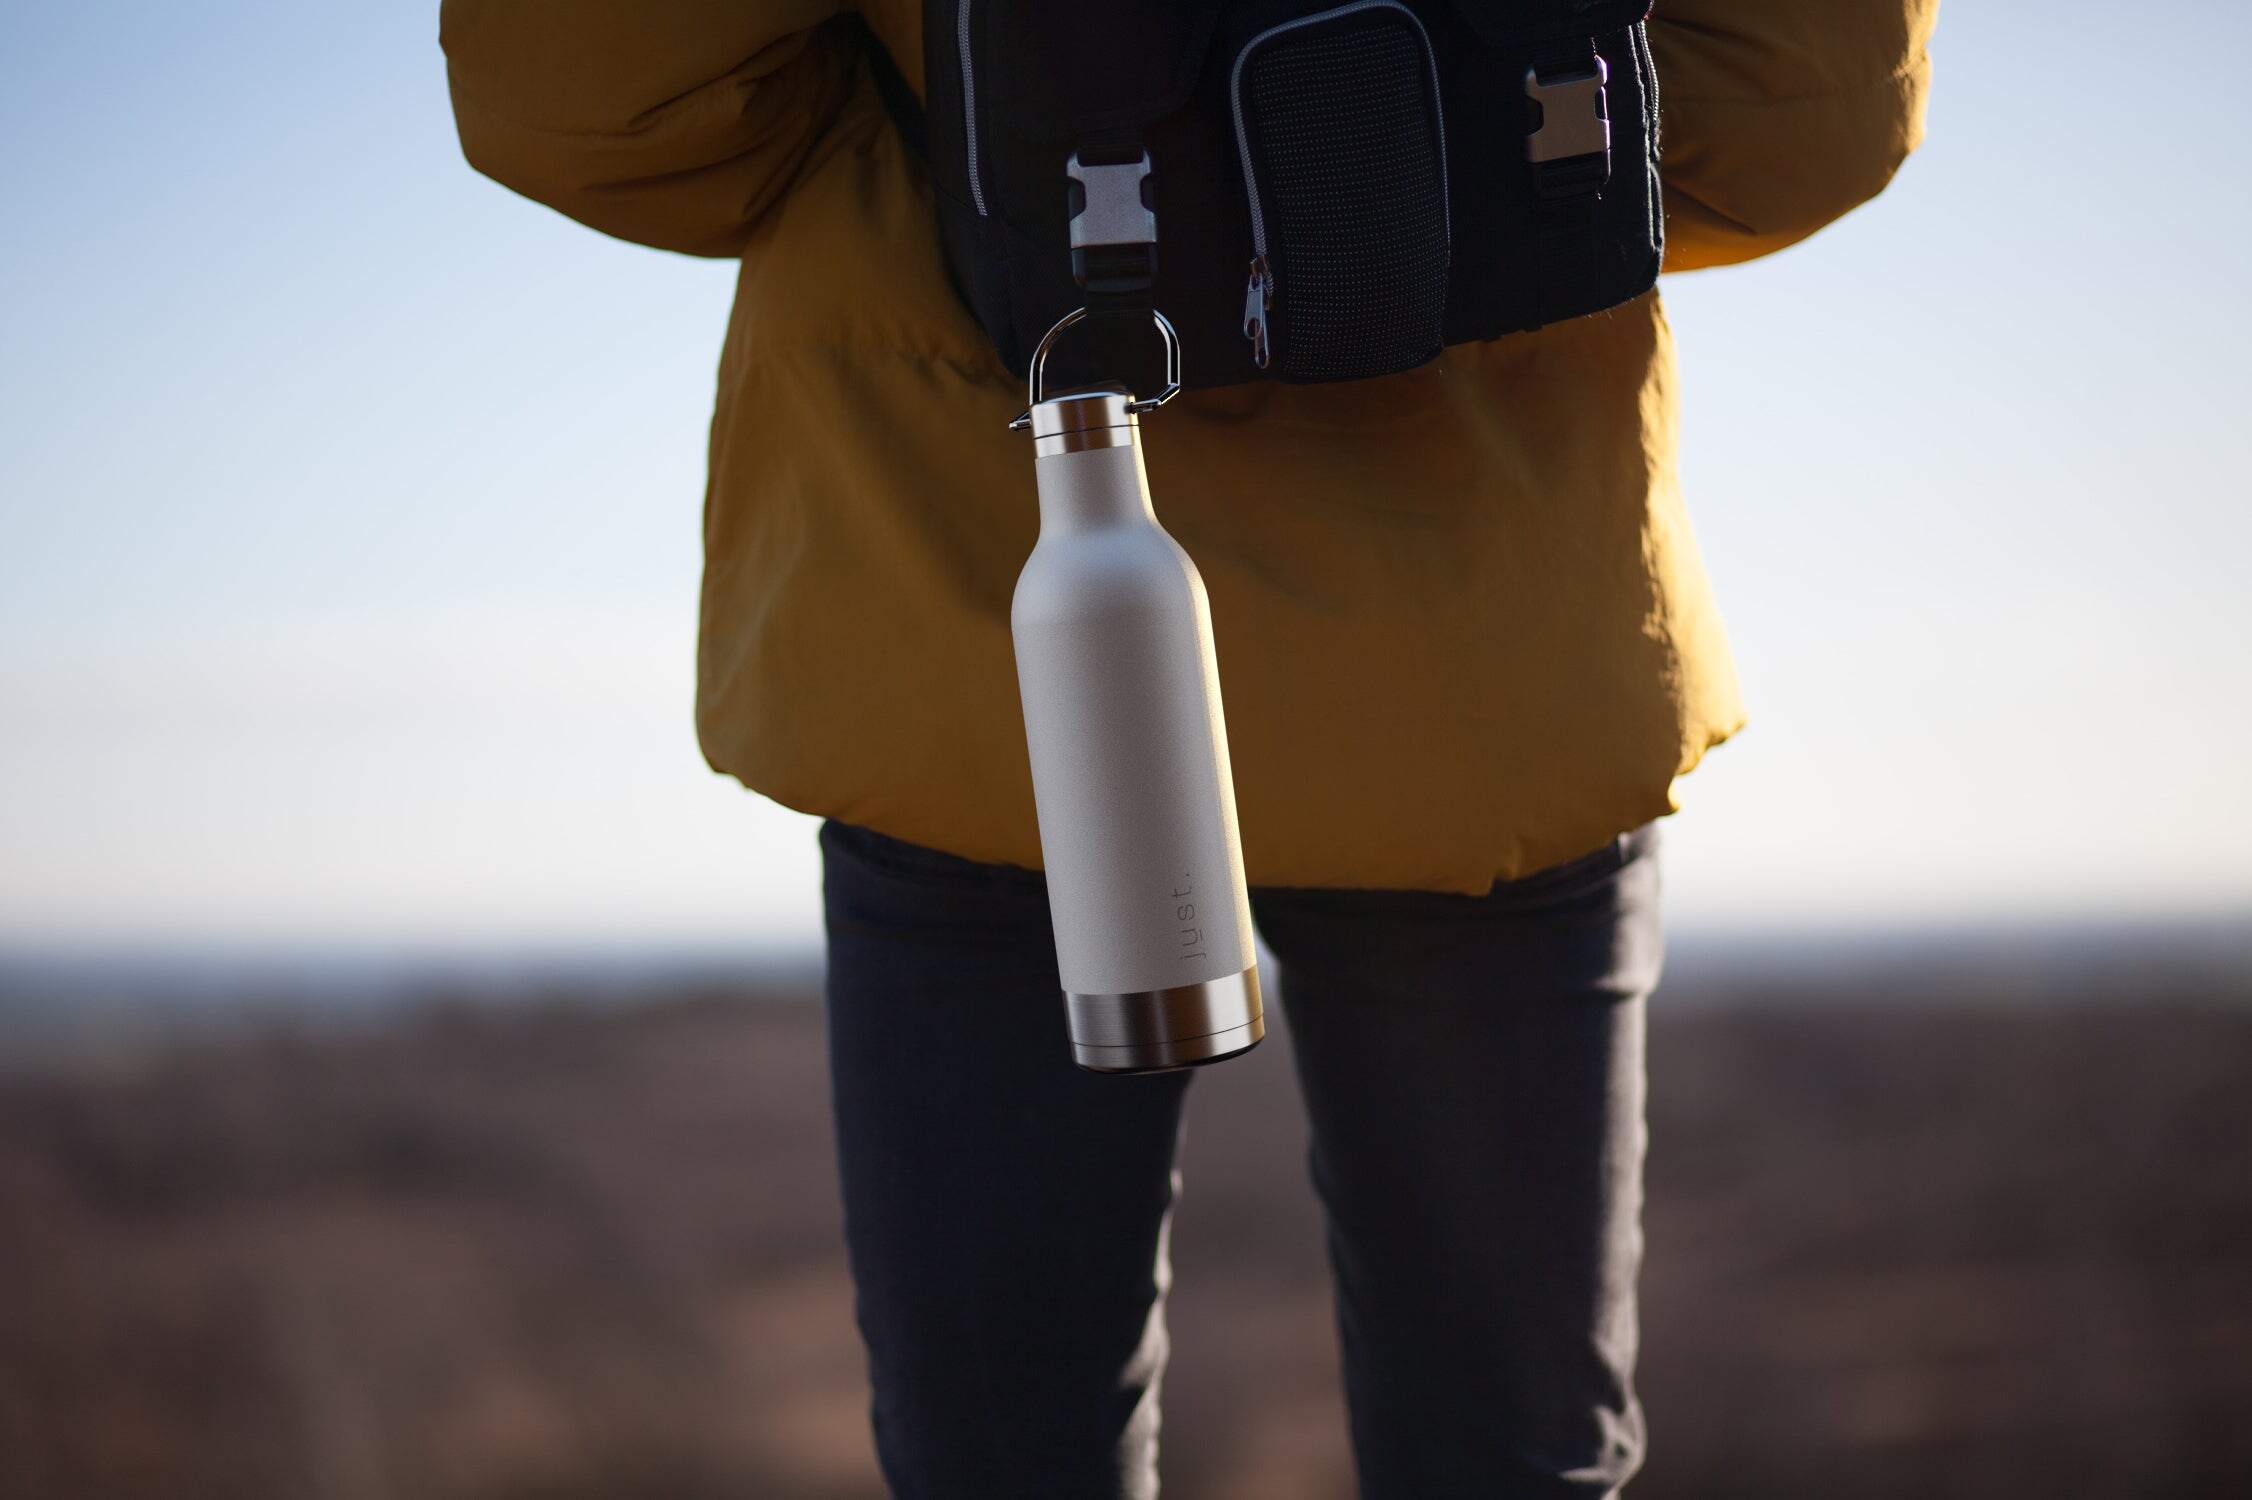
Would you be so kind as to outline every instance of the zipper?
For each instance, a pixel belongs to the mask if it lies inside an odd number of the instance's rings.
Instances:
[[[1241,168],[1247,189],[1254,253],[1247,284],[1243,331],[1251,345],[1256,366],[1265,370],[1271,356],[1270,315],[1276,283],[1269,261],[1262,205],[1243,110],[1241,83],[1244,64],[1256,49],[1274,37],[1306,26],[1373,9],[1389,9],[1404,15],[1421,38],[1430,72],[1435,131],[1440,163],[1443,221],[1451,248],[1451,198],[1448,187],[1443,112],[1435,55],[1422,21],[1399,0],[1355,0],[1342,6],[1275,24],[1251,37],[1240,49],[1230,72],[1230,103]],[[966,80],[968,64],[965,20],[964,65]],[[962,0],[965,14],[971,0]],[[973,144],[973,190],[975,184]]]
[[[1273,279],[1265,254],[1256,253],[1252,261],[1245,303],[1243,331],[1252,346],[1252,353],[1256,366],[1262,370],[1268,367],[1271,355],[1269,316],[1272,302]]]
[[[973,0],[958,0],[956,35],[965,128],[968,182],[974,206],[980,218],[989,216],[981,179],[975,77],[971,38]]]

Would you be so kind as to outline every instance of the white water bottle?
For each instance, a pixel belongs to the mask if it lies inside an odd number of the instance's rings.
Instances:
[[[1033,401],[1028,415],[1035,442],[1041,533],[1014,589],[1012,626],[1056,947],[1076,1062],[1091,1071],[1134,1072],[1207,1063],[1250,1049],[1265,1033],[1207,596],[1192,560],[1157,521],[1147,487],[1134,400],[1120,391],[1098,390]]]

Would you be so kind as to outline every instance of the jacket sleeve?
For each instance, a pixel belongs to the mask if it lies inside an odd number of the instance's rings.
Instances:
[[[702,256],[738,252],[758,218],[778,200],[847,99],[856,60],[852,39],[839,28],[816,29],[842,8],[841,0],[442,0],[440,30],[457,126],[465,157],[476,170],[593,228],[640,243]]]
[[[1922,137],[1930,68],[1927,51],[1939,0],[1657,0],[1648,31],[1660,85],[1664,199],[1667,216],[1666,270],[1682,270],[1749,260],[1797,242],[1879,193]]]

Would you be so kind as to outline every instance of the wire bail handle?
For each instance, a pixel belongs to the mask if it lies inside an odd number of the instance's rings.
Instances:
[[[1067,313],[1048,330],[1035,349],[1028,372],[1028,409],[1009,424],[1010,430],[1023,430],[1031,425],[1031,408],[1043,401],[1042,387],[1044,364],[1055,342],[1062,333],[1089,316],[1088,308],[1082,306]],[[1129,399],[1126,410],[1136,415],[1155,410],[1180,392],[1181,361],[1180,344],[1176,330],[1162,313],[1152,307],[1150,314],[1165,343],[1166,384],[1155,397]]]

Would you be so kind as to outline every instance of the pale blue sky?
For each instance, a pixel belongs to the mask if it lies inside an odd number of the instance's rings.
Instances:
[[[0,940],[726,941],[814,935],[812,827],[704,770],[689,717],[703,442],[731,269],[608,242],[473,176],[454,148],[431,7],[231,3],[7,8],[0,21],[0,763]],[[2131,49],[2113,6],[1956,4],[1943,17],[1932,140],[1884,200],[1771,262],[1668,283],[1686,373],[1686,483],[1745,678],[1755,723],[1687,782],[1668,885],[1682,927],[1859,924],[2252,911],[2252,615],[2246,290],[2252,90],[2208,60],[2252,54],[2252,16],[2222,0],[2170,0],[2138,12]]]

